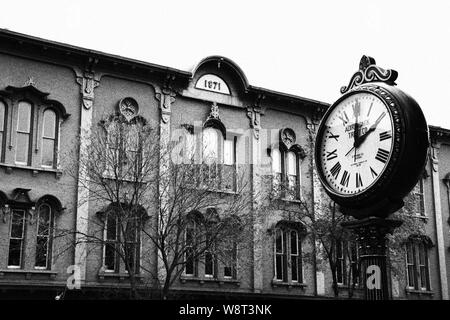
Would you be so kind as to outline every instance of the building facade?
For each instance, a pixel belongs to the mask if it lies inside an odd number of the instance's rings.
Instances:
[[[66,229],[84,233],[95,228],[89,221],[97,221],[105,230],[105,240],[114,243],[115,222],[98,214],[110,204],[84,200],[90,198],[77,179],[85,173],[67,174],[68,167],[73,168],[73,161],[82,163],[87,155],[79,150],[92,139],[92,130],[103,118],[118,114],[126,118],[140,118],[157,128],[161,145],[172,139],[174,132],[195,132],[198,128],[214,147],[213,153],[224,167],[237,168],[242,164],[248,166],[245,178],[254,197],[246,204],[254,221],[251,250],[237,250],[233,255],[236,264],[208,263],[207,253],[201,262],[189,262],[171,289],[185,297],[193,296],[298,298],[333,297],[331,276],[326,264],[318,262],[315,238],[302,222],[277,210],[265,210],[257,196],[267,191],[262,177],[269,176],[272,186],[284,183],[294,188],[294,194],[276,196],[287,203],[302,200],[313,202],[323,196],[316,177],[312,150],[316,130],[322,114],[330,104],[249,85],[244,73],[236,63],[224,57],[214,56],[203,59],[189,72],[125,58],[1,30],[0,35],[0,287],[3,297],[42,293],[44,297],[53,298],[58,295],[89,297],[107,291],[129,288],[127,269],[106,248],[93,247],[76,241],[76,236],[54,237],[53,230]],[[430,126],[431,143],[428,162],[423,177],[413,193],[417,219],[425,223],[427,236],[405,245],[405,274],[392,279],[394,299],[448,299],[450,267],[449,245],[450,175],[450,130]],[[151,243],[136,241],[139,248],[135,253],[136,263],[156,272],[160,261]],[[156,279],[143,271],[138,273],[138,282],[146,287],[154,287]],[[340,270],[344,270],[357,260],[344,257],[340,248]],[[236,192],[236,182],[221,183],[220,192]],[[345,298],[345,276],[343,271],[338,280]],[[76,284],[72,291],[68,289],[68,283]],[[360,291],[356,288],[354,298],[360,297]],[[154,212],[145,212],[150,218]]]

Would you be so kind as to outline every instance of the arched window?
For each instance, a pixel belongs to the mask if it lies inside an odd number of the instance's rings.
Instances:
[[[277,282],[277,281],[287,283],[302,283],[303,281],[302,244],[302,236],[305,233],[304,228],[300,223],[285,221],[281,221],[276,225],[274,232],[274,281]]]
[[[118,205],[109,205],[105,211],[99,213],[104,215],[103,256],[103,268],[105,272],[117,273],[130,271],[136,274],[140,272],[140,255],[141,231],[143,220],[146,214],[142,208],[134,208],[124,204]]]
[[[5,135],[4,130],[6,126],[5,121],[6,123],[6,107],[4,103],[0,100],[0,162],[3,162],[3,157],[4,143],[4,139]]]
[[[297,200],[301,198],[301,187],[300,164],[302,159],[301,154],[297,149],[295,145],[294,147],[288,150],[281,148],[275,148],[271,149],[272,172],[273,176],[272,181],[272,185],[274,194],[279,197],[283,197],[290,200]]]
[[[17,116],[16,144],[16,151],[15,160],[16,164],[25,165],[29,165],[30,163],[31,136],[32,122],[32,105],[28,102],[24,101],[20,101],[18,105]]]
[[[56,167],[56,132],[57,120],[56,113],[51,109],[45,109],[43,116],[42,143],[42,147],[41,162],[42,166],[52,168]]]
[[[23,263],[24,243],[26,228],[25,218],[26,214],[26,210],[22,209],[12,209],[12,213],[10,229],[9,253],[8,260],[8,268],[21,268]]]
[[[217,129],[212,127],[208,127],[203,130],[203,160],[206,164],[210,164],[219,163],[222,155],[220,151],[222,143],[222,136],[221,132]]]
[[[105,226],[105,233],[104,256],[104,268],[106,272],[119,272],[119,256],[117,253],[119,249],[119,240],[118,236],[119,232],[119,226],[117,222],[117,217],[113,214],[109,213],[106,215]]]
[[[188,223],[186,227],[185,234],[185,270],[184,274],[188,276],[198,276],[198,258],[196,253],[197,239],[197,233],[198,223],[192,218]]]
[[[52,234],[53,227],[54,221],[54,210],[48,203],[43,203],[38,206],[37,227],[36,254],[35,261],[35,269],[50,269],[51,265]]]
[[[63,105],[57,101],[48,99],[49,93],[42,92],[32,85],[28,85],[24,87],[17,87],[7,86],[5,90],[5,99],[0,100],[0,162],[7,162],[12,161],[17,167],[28,166],[33,168],[34,175],[40,171],[39,168],[44,169],[41,171],[54,171],[57,177],[62,173],[58,170],[58,163],[57,159],[59,143],[58,143],[60,122],[70,116],[66,111]]]

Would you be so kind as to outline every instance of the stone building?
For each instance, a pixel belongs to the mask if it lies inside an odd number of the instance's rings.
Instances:
[[[2,297],[19,296],[52,298],[66,291],[68,280],[75,265],[81,281],[81,288],[67,293],[67,297],[98,295],[103,290],[128,288],[128,275],[123,266],[108,257],[109,253],[103,248],[85,251],[87,247],[79,244],[67,247],[67,243],[45,231],[60,227],[86,233],[92,226],[85,222],[96,218],[102,209],[92,201],[82,201],[83,195],[77,180],[65,173],[67,163],[62,156],[72,151],[77,162],[86,156],[78,150],[77,136],[82,145],[90,140],[90,129],[105,117],[119,113],[126,117],[141,117],[159,128],[161,142],[171,138],[171,133],[182,128],[200,128],[219,141],[216,147],[223,163],[237,169],[238,164],[249,164],[247,178],[254,194],[265,190],[261,178],[267,171],[273,184],[283,180],[301,188],[285,202],[300,200],[307,194],[313,198],[321,196],[315,176],[312,152],[314,135],[321,116],[329,104],[306,98],[252,86],[238,65],[226,57],[216,56],[204,58],[189,72],[45,40],[5,30],[0,30],[0,290]],[[212,272],[204,263],[186,270],[173,286],[173,291],[181,294],[199,296],[206,295],[259,298],[264,297],[293,298],[332,297],[330,270],[317,265],[314,238],[301,222],[289,218],[277,211],[260,210],[260,203],[253,198],[248,204],[255,222],[252,236],[254,244],[252,251],[239,252],[235,270],[219,264]],[[450,175],[450,130],[430,126],[432,144],[424,176],[415,191],[418,203],[417,219],[425,220],[428,236],[424,244],[414,241],[405,254],[405,277],[392,281],[395,298],[448,299],[450,263],[448,251],[449,241]],[[149,243],[139,243],[139,252],[155,252],[145,261],[138,255],[137,265],[147,263],[150,269],[158,264],[156,253]],[[155,280],[143,272],[138,275],[142,283],[151,283]],[[219,192],[235,192],[232,185]],[[243,255],[249,264],[238,264]],[[345,275],[338,280],[345,284]],[[307,255],[313,259],[303,259]]]

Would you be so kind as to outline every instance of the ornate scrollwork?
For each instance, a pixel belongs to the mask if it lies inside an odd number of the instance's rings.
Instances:
[[[365,55],[360,59],[359,69],[352,77],[350,81],[348,86],[341,86],[340,92],[343,94],[355,87],[361,85],[365,83],[376,82],[384,82],[390,85],[395,85],[395,80],[397,79],[398,75],[397,71],[390,69],[386,70],[382,68],[377,66],[374,58]]]

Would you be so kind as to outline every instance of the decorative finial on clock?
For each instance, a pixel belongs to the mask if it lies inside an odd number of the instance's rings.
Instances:
[[[350,81],[348,86],[341,86],[340,92],[343,94],[347,92],[353,88],[361,85],[365,83],[376,82],[382,82],[386,83],[390,85],[396,85],[395,81],[398,76],[398,72],[392,69],[388,69],[386,70],[376,65],[375,59],[369,56],[363,55],[360,61],[359,69],[352,77]]]

